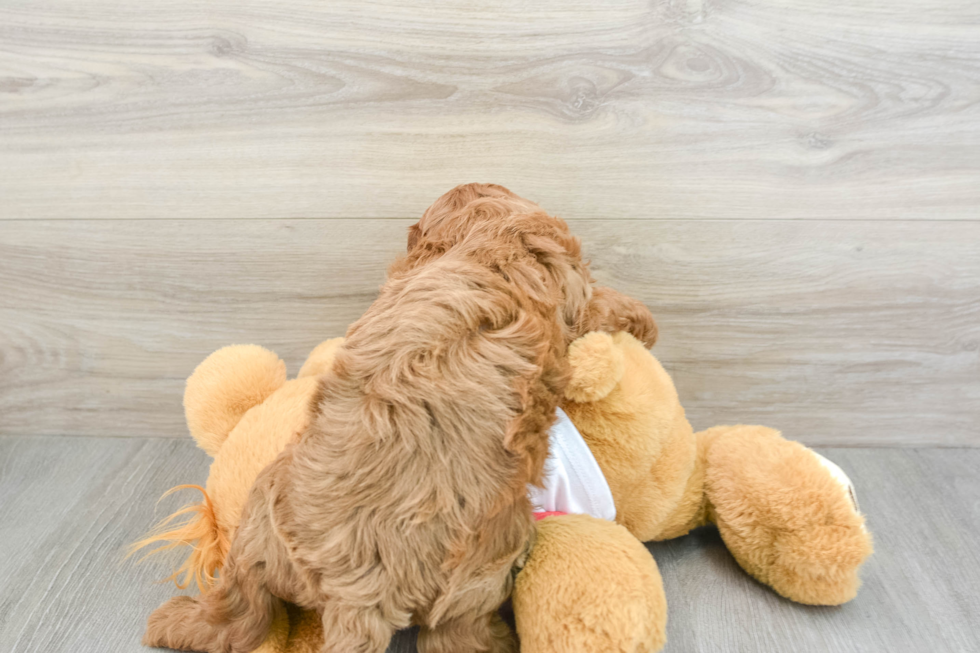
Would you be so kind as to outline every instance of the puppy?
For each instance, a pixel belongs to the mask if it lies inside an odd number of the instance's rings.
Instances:
[[[377,300],[349,330],[332,372],[321,379],[312,424],[298,442],[289,446],[257,477],[216,587],[197,598],[176,597],[150,615],[144,644],[189,650],[247,653],[259,645],[285,600],[322,612],[326,653],[382,653],[396,629],[419,623],[421,653],[515,650],[513,636],[496,615],[496,608],[511,592],[513,567],[534,534],[526,486],[539,480],[548,449],[548,432],[566,381],[565,351],[570,341],[594,327],[614,331],[621,319],[595,299],[587,266],[581,261],[579,244],[562,221],[512,199],[489,219],[472,216],[490,208],[467,202],[438,224],[423,217],[407,257],[395,265]]]

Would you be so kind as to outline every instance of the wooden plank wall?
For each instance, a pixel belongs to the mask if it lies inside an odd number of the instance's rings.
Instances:
[[[181,437],[181,381],[209,351],[232,342],[258,342],[278,351],[294,371],[317,341],[338,334],[370,304],[388,261],[404,247],[404,229],[435,197],[457,183],[475,180],[501,182],[567,219],[583,238],[599,279],[645,300],[660,320],[663,338],[655,350],[672,372],[696,428],[722,422],[764,422],[813,445],[980,445],[980,4],[972,0],[862,0],[833,6],[813,0],[738,0],[371,3],[359,2],[118,0],[14,2],[0,5],[0,433]]]

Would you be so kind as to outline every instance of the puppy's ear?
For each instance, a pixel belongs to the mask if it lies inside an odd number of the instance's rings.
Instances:
[[[421,237],[422,233],[418,223],[411,225],[408,230],[407,247],[407,251],[410,252],[417,246],[418,242]]]
[[[516,413],[505,429],[502,447],[519,461],[522,483],[539,483],[548,453],[548,431],[555,418],[555,410],[570,375],[568,364],[564,352],[562,333],[553,316],[533,311],[524,311],[515,306],[514,319],[508,319],[503,328],[487,331],[482,335],[509,353],[500,361],[517,374],[512,380]],[[504,296],[500,306],[506,309],[511,302],[509,297]],[[513,359],[515,352],[520,363]]]
[[[598,286],[593,289],[583,326],[584,332],[601,331],[612,333],[619,331],[626,331],[645,344],[648,348],[653,346],[657,340],[658,330],[655,320],[647,307],[639,301],[610,288]]]

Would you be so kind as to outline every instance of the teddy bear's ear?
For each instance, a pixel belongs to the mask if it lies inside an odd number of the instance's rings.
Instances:
[[[325,341],[318,345],[310,354],[297,376],[297,378],[301,378],[311,376],[320,376],[331,369],[337,351],[343,344],[346,338],[340,337]]]
[[[233,345],[221,349],[213,353],[204,360],[187,380],[184,396],[185,415],[189,430],[199,447],[214,457],[231,431],[249,409],[261,403],[286,382],[286,365],[273,352],[255,345]]]
[[[625,367],[623,354],[609,334],[600,332],[591,332],[574,341],[570,346],[567,354],[571,370],[571,378],[565,390],[565,397],[577,403],[594,402],[606,397],[621,380]]]

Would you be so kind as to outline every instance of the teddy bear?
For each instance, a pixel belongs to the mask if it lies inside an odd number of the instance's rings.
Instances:
[[[627,333],[608,334],[596,332],[574,341],[568,351],[571,374],[552,440],[551,470],[564,469],[564,474],[546,473],[545,488],[529,489],[540,511],[534,543],[516,578],[511,604],[522,652],[644,653],[661,650],[666,640],[667,603],[657,565],[642,542],[677,538],[700,526],[714,524],[738,564],[753,577],[795,602],[831,606],[853,599],[859,586],[858,570],[873,548],[850,482],[839,467],[765,426],[718,426],[696,433],[687,420],[670,376],[645,346]],[[196,442],[213,459],[202,501],[178,511],[137,547],[162,541],[161,549],[190,544],[192,552],[171,578],[182,588],[194,581],[204,592],[219,571],[253,480],[265,465],[306,428],[319,374],[328,373],[342,337],[319,344],[294,379],[287,382],[285,364],[272,352],[250,344],[221,348],[201,363],[188,380],[184,398],[187,425]],[[318,615],[292,606],[274,624],[257,653],[315,653],[323,640]],[[188,513],[193,518],[172,528],[172,520]]]
[[[788,599],[810,605],[840,605],[855,597],[860,583],[857,571],[872,551],[871,535],[859,510],[853,486],[840,468],[801,444],[784,439],[779,432],[765,426],[717,426],[695,433],[686,417],[671,378],[647,348],[627,333],[589,333],[572,344],[568,353],[572,373],[562,408],[583,438],[602,471],[616,507],[614,523],[585,514],[543,519],[538,526],[538,539],[514,586],[513,606],[522,652],[531,653],[550,651],[658,651],[665,643],[666,605],[656,568],[648,566],[637,544],[681,537],[697,527],[713,524],[736,561],[750,575]],[[639,569],[652,588],[633,582]]]

